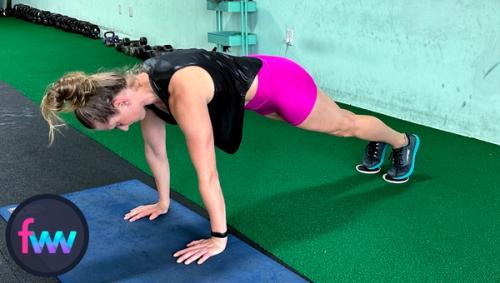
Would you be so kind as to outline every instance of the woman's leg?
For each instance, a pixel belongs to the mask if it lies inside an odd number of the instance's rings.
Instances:
[[[415,163],[415,157],[420,144],[420,140],[418,136],[414,134],[406,134],[398,132],[387,126],[380,120],[372,116],[364,115],[357,115],[349,111],[342,109],[331,99],[318,89],[318,95],[312,110],[305,120],[296,126],[307,130],[321,132],[344,137],[356,137],[365,140],[370,141],[366,148],[362,164],[357,165],[356,168],[360,173],[371,174],[379,172],[385,155],[386,144],[392,145],[393,149],[391,157],[391,161],[392,165],[384,176],[383,174],[383,179],[392,183],[403,183],[407,181],[413,172]]]
[[[365,140],[370,141],[366,147],[362,163],[355,168],[362,173],[371,174],[380,172],[388,145],[392,145],[393,149],[391,156],[392,166],[384,176],[385,181],[404,183],[413,172],[415,156],[420,143],[418,136],[413,134],[405,134],[395,131],[373,116],[363,115],[357,115],[349,111],[342,109],[331,99],[318,89],[312,77],[302,67],[286,58],[267,56],[257,56],[264,63],[258,75],[259,85],[255,96],[244,108],[255,111],[269,118],[284,120],[289,123],[300,128],[312,131],[327,133],[333,135],[347,137],[355,137]]]
[[[346,137],[356,137],[364,140],[382,142],[392,145],[393,148],[399,148],[407,144],[407,138],[405,134],[396,131],[387,126],[380,120],[372,116],[364,115],[357,115],[349,111],[342,109],[331,99],[320,90],[318,90],[318,96],[311,112],[304,121],[296,126],[300,128],[312,131],[327,133],[332,135]]]

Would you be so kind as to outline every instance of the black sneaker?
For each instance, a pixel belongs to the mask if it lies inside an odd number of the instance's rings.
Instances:
[[[420,144],[420,140],[418,136],[414,134],[406,134],[408,141],[408,145],[397,149],[393,149],[390,158],[392,166],[391,167],[386,174],[383,175],[383,179],[388,182],[393,183],[404,183],[408,181],[410,177],[414,170],[415,164],[415,158]]]
[[[362,162],[363,163],[356,166],[356,170],[361,173],[368,174],[375,174],[379,172],[384,160],[385,152],[386,154],[387,144],[383,142],[370,142],[366,147]]]

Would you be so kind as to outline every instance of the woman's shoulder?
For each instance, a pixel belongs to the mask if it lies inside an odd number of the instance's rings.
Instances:
[[[208,71],[199,66],[193,65],[191,66],[187,66],[178,70],[172,75],[171,80],[169,86],[169,90],[173,88],[185,91],[191,91],[203,89],[204,90],[209,90],[209,92],[214,92],[214,85],[211,77]]]
[[[147,73],[151,74],[158,73],[162,73],[166,71],[176,70],[184,66],[189,65],[193,65],[206,58],[209,51],[202,49],[190,48],[192,49],[176,49],[170,52],[164,53],[158,56],[153,57],[145,60],[143,64],[143,68]]]

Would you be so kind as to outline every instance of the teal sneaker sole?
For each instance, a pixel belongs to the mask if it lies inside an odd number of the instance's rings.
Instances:
[[[382,175],[382,177],[384,181],[394,184],[399,184],[406,183],[409,179],[409,177],[401,179],[395,179],[390,176],[386,173]]]
[[[367,167],[362,164],[360,164],[355,167],[358,172],[365,174],[375,174],[380,172],[381,170],[381,168],[380,167],[372,169],[367,168]]]

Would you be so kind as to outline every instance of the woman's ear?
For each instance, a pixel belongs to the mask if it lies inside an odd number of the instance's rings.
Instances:
[[[117,95],[116,95],[112,102],[112,103],[115,108],[119,108],[123,106],[128,106],[130,103],[130,98],[125,93],[121,93]]]

